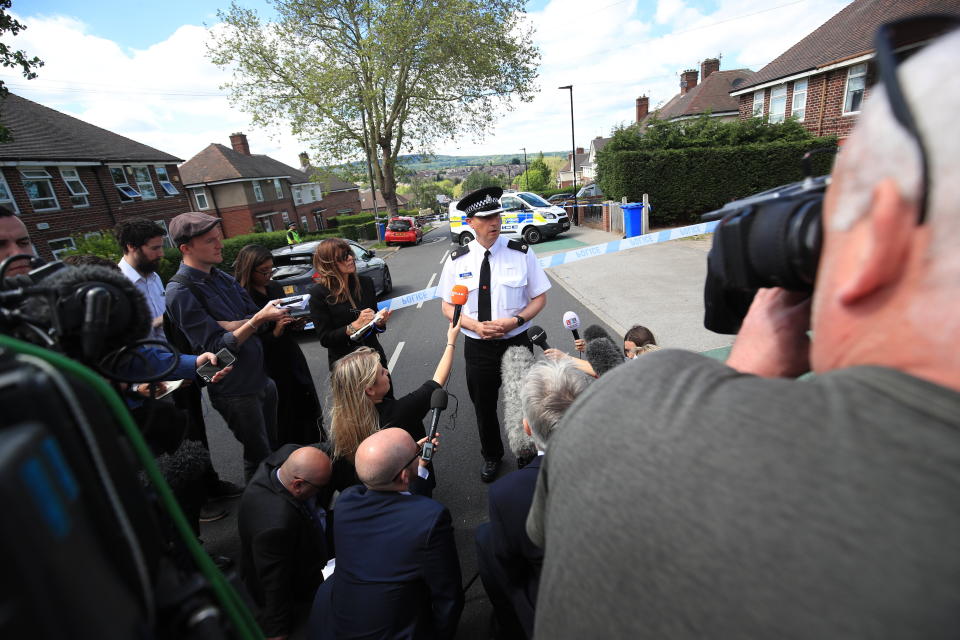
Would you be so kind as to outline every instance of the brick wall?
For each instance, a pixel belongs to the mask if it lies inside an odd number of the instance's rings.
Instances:
[[[260,220],[257,216],[268,213],[274,214],[269,217],[275,231],[286,229],[286,223],[283,219],[282,212],[287,212],[289,221],[296,221],[301,227],[301,231],[313,232],[318,230],[313,211],[320,208],[325,209],[322,213],[325,227],[329,229],[328,219],[337,215],[339,210],[350,209],[353,214],[361,213],[358,189],[328,194],[321,201],[295,206],[295,202],[290,198],[219,208],[219,214],[223,221],[224,234],[226,238],[252,233],[255,225]],[[212,215],[217,215],[212,199],[206,212]],[[300,216],[307,216],[307,229],[303,228]]]
[[[148,168],[158,197],[153,200],[136,199],[132,202],[121,202],[108,168],[104,166],[76,167],[79,177],[88,192],[89,206],[83,207],[74,206],[71,202],[71,196],[61,176],[59,167],[51,166],[43,167],[52,177],[50,181],[59,205],[59,209],[35,211],[23,186],[23,180],[18,167],[2,167],[3,174],[39,255],[48,260],[53,258],[49,241],[87,233],[109,230],[121,221],[133,217],[141,217],[166,223],[175,216],[190,209],[176,165],[165,165],[172,184],[181,192],[177,195],[167,196],[160,185],[152,165]]]

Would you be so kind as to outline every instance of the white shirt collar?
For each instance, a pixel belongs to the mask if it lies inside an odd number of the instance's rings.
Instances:
[[[119,262],[118,265],[123,275],[135,283],[142,280],[146,282],[146,277],[139,273],[131,264],[127,262],[125,255]]]

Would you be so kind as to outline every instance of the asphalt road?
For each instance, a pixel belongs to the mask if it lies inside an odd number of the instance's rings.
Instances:
[[[487,486],[478,479],[482,461],[473,407],[466,389],[462,337],[458,343],[456,360],[448,387],[450,403],[440,422],[441,448],[435,460],[438,485],[433,497],[448,507],[453,517],[464,583],[473,578],[477,570],[474,536],[476,526],[487,519]],[[392,315],[387,331],[379,337],[389,359],[395,389],[398,394],[411,392],[431,377],[445,347],[446,320],[441,316],[439,300],[399,310]],[[390,268],[394,286],[391,298],[435,285],[449,251],[456,247],[449,242],[448,227],[444,224],[427,234],[421,245],[401,248],[393,253],[382,252]],[[550,346],[572,350],[572,337],[562,324],[563,313],[572,310],[578,312],[583,327],[598,323],[612,334],[617,335],[588,309],[583,308],[563,287],[555,286],[547,293],[547,306],[532,323],[545,328]],[[214,465],[222,477],[237,483],[242,481],[241,449],[219,415],[205,403],[207,428]],[[478,578],[466,592],[466,604],[457,635],[458,639],[468,640],[490,638],[490,605]],[[239,559],[239,542],[236,530],[236,512],[238,500],[225,503],[231,512],[221,521],[201,524],[201,537],[210,553]],[[326,351],[312,334],[305,334],[299,339],[326,409],[329,404],[329,389]],[[517,468],[515,460],[508,450],[500,476]],[[302,630],[293,637],[303,637]]]

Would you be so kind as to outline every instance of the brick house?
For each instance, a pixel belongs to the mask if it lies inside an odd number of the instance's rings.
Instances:
[[[710,58],[702,61],[699,70],[689,69],[681,73],[680,92],[653,112],[649,112],[649,96],[641,96],[636,99],[636,123],[644,128],[652,118],[668,121],[677,121],[695,118],[705,114],[721,120],[736,120],[740,115],[738,99],[730,95],[731,91],[751,82],[756,73],[748,69],[741,69],[721,71],[719,58]]]
[[[361,209],[363,213],[374,214],[375,212],[374,204],[370,189],[360,189]],[[381,215],[387,215],[388,211],[386,204],[381,192],[377,190],[376,197],[376,209]],[[408,209],[411,200],[411,196],[400,194],[396,194],[398,209]]]
[[[75,246],[74,235],[99,233],[130,217],[146,217],[164,226],[175,216],[190,209],[177,166],[181,159],[10,93],[3,102],[0,122],[10,130],[13,140],[0,145],[0,202],[20,215],[28,230],[39,255],[48,260]]]
[[[885,22],[923,13],[957,13],[960,9],[960,0],[912,0],[908,2],[893,0],[855,0],[818,28],[760,70],[746,84],[731,91],[730,95],[739,101],[739,117],[743,119],[765,116],[772,122],[779,122],[788,117],[796,117],[814,136],[835,135],[842,140],[849,135],[855,124],[862,103],[868,93],[874,71],[871,61],[874,56],[873,38],[877,28]]]
[[[569,153],[567,155],[567,161],[558,169],[557,176],[557,188],[561,189],[573,186],[575,177],[577,186],[582,186],[584,182],[583,168],[589,161],[590,155],[586,153],[582,147],[577,147],[575,151],[576,155]]]
[[[597,155],[599,152],[612,138],[606,138],[598,136],[591,141],[589,149],[587,161],[581,167],[581,177],[586,182],[592,182],[596,179]]]
[[[250,233],[259,228],[268,231],[284,230],[290,221],[298,221],[301,231],[316,231],[329,227],[328,219],[336,215],[361,212],[356,186],[332,178],[316,178],[262,154],[251,154],[246,135],[234,132],[230,137],[232,149],[214,142],[180,166],[180,172],[193,208],[221,218],[224,236],[229,237]],[[311,172],[306,154],[301,154],[301,163]]]

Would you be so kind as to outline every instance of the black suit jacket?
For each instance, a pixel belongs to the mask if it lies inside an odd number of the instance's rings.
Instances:
[[[536,600],[543,559],[543,550],[532,542],[526,532],[526,522],[532,501],[543,456],[537,456],[526,466],[501,478],[491,485],[488,496],[493,552],[508,579],[506,590],[519,620],[527,633],[527,637],[532,637]]]
[[[440,503],[423,496],[369,490],[363,485],[347,489],[338,499],[334,538],[338,548],[337,567],[332,579],[319,590],[310,623],[309,638],[381,638],[385,639],[454,638],[463,605],[460,569],[450,512]]]
[[[242,576],[250,593],[262,609],[258,620],[267,637],[291,633],[297,608],[309,604],[322,580],[322,569],[333,555],[332,536],[332,520],[329,513],[325,533],[321,532],[305,510],[305,505],[295,499],[276,478],[276,470],[299,445],[291,444],[282,447],[268,457],[259,467],[245,490],[241,500],[238,519],[242,559]],[[317,497],[321,505],[329,504],[329,496],[322,494]]]
[[[353,310],[349,301],[331,304],[327,299],[330,294],[329,290],[321,284],[317,284],[310,288],[310,311],[315,330],[322,346],[326,347],[328,354],[328,364],[331,370],[335,361],[362,346],[372,347],[379,352],[383,366],[388,365],[385,353],[377,338],[376,332],[372,333],[361,342],[353,342],[346,332],[346,326],[356,320],[360,310],[367,308],[377,310],[376,294],[373,280],[366,276],[359,276],[361,294],[359,300],[355,300],[358,306]]]

